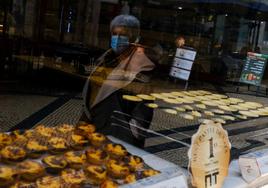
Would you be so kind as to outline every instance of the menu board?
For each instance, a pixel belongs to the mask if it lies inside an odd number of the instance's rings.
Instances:
[[[170,76],[184,80],[189,80],[190,75],[193,63],[195,59],[196,53],[197,52],[192,49],[178,48],[177,49],[176,54],[174,59],[173,62],[172,66],[170,70]]]
[[[259,86],[261,83],[266,66],[267,61],[268,59],[268,55],[261,54],[249,52],[248,53],[247,59],[242,70],[240,81],[241,82],[253,85]]]

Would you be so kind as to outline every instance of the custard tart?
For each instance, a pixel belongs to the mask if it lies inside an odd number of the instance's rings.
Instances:
[[[107,180],[109,179],[105,180],[105,181],[101,183],[100,188],[118,188],[119,186],[117,183],[111,180]]]
[[[21,178],[25,179],[23,180],[31,181],[35,180],[40,177],[44,175],[45,171],[44,167],[39,163],[34,161],[25,161],[23,162],[18,164],[17,168],[18,170],[18,172]]]
[[[124,162],[112,159],[111,159],[106,163],[107,171],[110,177],[118,179],[124,179],[130,172],[130,168],[129,170],[128,164],[127,166]]]
[[[98,185],[102,182],[107,178],[107,173],[105,168],[101,166],[93,165],[88,165],[84,170],[85,173],[88,178],[89,182],[94,185]]]
[[[95,132],[96,128],[93,124],[89,124],[85,122],[79,122],[75,129],[75,133],[83,136],[86,136]]]
[[[104,151],[100,149],[93,148],[89,148],[86,152],[86,156],[88,160],[88,162],[92,164],[101,165],[105,163],[108,159],[109,158],[108,154]]]
[[[70,144],[73,149],[77,149],[78,150],[83,149],[83,148],[88,142],[88,140],[83,136],[76,134],[71,134],[70,139]]]
[[[64,154],[65,159],[67,162],[69,166],[70,167],[76,169],[80,169],[86,161],[86,159],[87,159],[85,154],[78,151],[70,151]]]
[[[52,136],[53,136],[54,130],[54,129],[50,127],[46,127],[45,125],[38,125],[34,130],[37,135],[41,136],[41,138],[48,138]]]
[[[67,144],[65,139],[60,137],[53,137],[49,139],[48,142],[50,149],[49,151],[52,153],[58,153],[62,152],[67,149]]]
[[[107,137],[104,135],[100,133],[93,133],[88,135],[88,139],[89,139],[91,144],[96,147],[100,147],[106,143],[107,141]]]
[[[9,135],[5,133],[0,133],[0,149],[11,144],[12,142],[12,137]]]
[[[46,163],[46,171],[50,173],[57,173],[64,169],[67,165],[67,161],[62,156],[58,156],[50,155],[52,156],[47,156],[42,159],[42,161],[45,165]]]
[[[7,187],[12,184],[15,180],[16,176],[16,174],[13,168],[9,167],[1,166],[0,169],[0,187]]]
[[[38,141],[34,139],[31,139],[30,141],[29,139],[26,145],[26,149],[29,157],[33,158],[37,158],[41,156],[42,154],[48,150],[48,147],[47,146],[42,144]]]
[[[120,144],[110,143],[105,146],[105,150],[109,155],[112,158],[121,158],[127,155],[128,153],[127,149],[123,146]]]
[[[153,176],[159,174],[160,172],[156,170],[152,169],[146,169],[148,170],[144,170],[142,173],[143,178],[145,178]]]
[[[82,171],[77,171],[73,169],[67,169],[63,171],[62,170],[61,176],[62,182],[63,180],[63,184],[64,186],[62,187],[69,187],[73,188],[73,187],[77,188],[82,187],[86,180],[86,177],[84,172]]]
[[[49,176],[45,176],[41,178],[39,178],[36,182],[36,184],[37,188],[62,188],[60,178],[58,177]]]
[[[128,165],[131,171],[136,171],[142,169],[144,166],[144,162],[142,158],[138,156],[137,156],[132,155],[128,156],[124,158],[124,162]]]
[[[26,158],[26,151],[20,147],[14,146],[7,146],[3,148],[0,152],[2,160],[2,161],[7,162],[14,162],[21,161]]]

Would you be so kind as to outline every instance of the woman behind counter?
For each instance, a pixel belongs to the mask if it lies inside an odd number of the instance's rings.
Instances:
[[[132,116],[150,122],[153,115],[153,110],[148,108],[141,102],[131,102],[123,99],[122,96],[126,94],[130,95],[143,94],[149,94],[151,91],[150,79],[152,75],[155,65],[145,54],[148,54],[148,50],[138,45],[140,33],[140,22],[136,17],[129,15],[119,15],[112,20],[110,24],[111,38],[111,49],[107,50],[96,62],[97,65],[89,77],[85,85],[83,93],[84,103],[84,112],[81,118],[82,121],[86,121],[95,124],[98,131],[108,135],[114,135],[121,139],[137,146],[143,147],[145,139],[144,133],[142,133],[134,127],[125,124],[125,128],[118,126],[112,126],[114,119],[111,118],[116,110],[130,115],[130,117],[124,117],[123,121],[146,128],[149,128],[149,123],[138,121],[133,118],[129,118]]]

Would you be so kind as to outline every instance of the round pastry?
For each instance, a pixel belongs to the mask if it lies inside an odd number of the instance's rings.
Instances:
[[[192,115],[196,117],[201,117],[202,116],[200,112],[196,111],[192,111]]]
[[[204,114],[208,116],[214,116],[214,113],[210,111],[204,111]]]
[[[128,152],[125,147],[120,144],[110,143],[105,146],[105,150],[109,155],[112,158],[121,158],[127,155],[128,153]]]
[[[63,171],[62,170],[61,177],[62,181],[63,179],[63,184],[64,186],[62,187],[78,187],[76,188],[82,187],[82,186],[85,182],[86,181],[86,177],[83,171],[77,171],[73,169],[67,169]]]
[[[176,115],[177,113],[177,111],[172,109],[164,109],[164,113],[165,111],[166,113]]]
[[[124,179],[130,172],[130,168],[129,170],[128,164],[127,166],[124,162],[112,159],[110,159],[106,164],[108,174],[113,178],[120,179]]]
[[[181,102],[173,98],[164,98],[163,101],[167,103],[174,104],[181,104]]]
[[[67,145],[66,140],[60,137],[53,137],[49,139],[48,142],[50,149],[49,151],[53,153],[58,153],[62,152],[67,149]]]
[[[129,174],[129,176],[128,174],[124,180],[124,183],[127,184],[133,183],[137,181],[137,175],[135,174]]]
[[[248,110],[248,108],[244,106],[242,106],[239,104],[237,105],[231,105],[229,106],[235,109],[243,111]]]
[[[213,109],[212,112],[218,114],[224,114],[226,113],[222,110],[217,109]]]
[[[93,133],[88,135],[88,139],[89,139],[91,144],[96,147],[100,147],[106,143],[107,141],[107,137],[104,135],[100,133]]]
[[[144,170],[142,173],[143,178],[145,178],[153,176],[159,174],[160,172],[156,170],[150,169],[146,169],[148,170]]]
[[[40,135],[42,137],[48,138],[52,136],[54,131],[53,128],[49,127],[47,127],[44,125],[39,125],[34,129],[35,133],[36,133]]]
[[[45,165],[46,163],[46,171],[50,173],[57,173],[64,169],[67,165],[67,161],[61,156],[56,156],[50,155],[52,156],[47,156],[42,159],[42,161]]]
[[[98,185],[102,182],[107,178],[107,172],[105,168],[101,166],[93,165],[88,165],[84,170],[85,173],[88,178],[89,182],[94,185]]]
[[[180,112],[185,112],[187,110],[185,108],[179,107],[175,107],[176,110]]]
[[[0,149],[11,144],[12,142],[12,137],[9,135],[5,133],[0,133]]]
[[[7,187],[13,183],[14,183],[16,176],[16,174],[14,170],[10,167],[1,166],[0,169],[0,187]]]
[[[150,95],[158,99],[162,99],[166,98],[166,97],[158,93],[151,93]]]
[[[29,139],[26,145],[26,149],[29,157],[36,158],[40,157],[40,155],[42,155],[46,150],[47,152],[48,148],[46,145],[43,145],[39,142],[37,140],[31,139],[30,141]]]
[[[154,103],[147,103],[146,106],[150,108],[154,108],[152,109],[157,108],[158,108],[158,105]]]
[[[239,114],[249,117],[255,118],[259,117],[259,115],[255,113],[248,111],[239,111]]]
[[[202,104],[196,104],[195,106],[200,109],[206,109],[206,105]]]
[[[36,188],[37,187],[35,183],[33,182],[28,182],[20,181],[9,187],[10,188]]]
[[[24,136],[29,139],[35,137],[36,133],[35,135],[35,130],[29,129],[31,130],[28,130],[24,131],[23,136]]]
[[[213,121],[209,119],[198,119],[199,123],[204,124],[208,124],[213,123]]]
[[[183,105],[182,107],[187,110],[191,110],[190,111],[194,110],[192,106],[188,105]]]
[[[186,95],[181,92],[171,92],[172,95],[178,97],[182,97]]]
[[[129,167],[131,171],[136,171],[142,169],[144,166],[144,162],[142,158],[141,157],[130,155],[132,156],[129,156],[125,157],[124,161]]]
[[[75,133],[79,135],[86,136],[95,132],[96,128],[93,124],[89,124],[85,122],[79,122],[75,129]]]
[[[229,98],[229,100],[231,104],[235,104],[239,103],[244,102],[244,100],[237,98]]]
[[[141,102],[142,100],[142,99],[136,96],[128,95],[123,95],[122,98],[129,101],[136,102]]]
[[[184,114],[180,115],[183,116],[181,117],[187,120],[194,120],[194,116],[193,116],[189,114]]]
[[[237,110],[237,109],[229,106],[223,105],[219,105],[219,107],[218,105],[219,109],[230,112],[236,112]]]
[[[86,161],[86,155],[78,151],[70,151],[66,153],[65,152],[64,156],[67,162],[70,167],[76,169],[80,169]]]
[[[75,130],[73,129],[75,129],[73,125],[66,124],[62,124],[64,125],[61,125],[56,128],[57,132],[63,135],[67,135],[73,131]]]
[[[152,101],[156,99],[155,97],[149,95],[143,94],[139,94],[136,96],[144,100],[148,100]]]
[[[101,183],[100,188],[117,188],[120,186],[118,184],[111,180],[105,180],[105,181]]]
[[[173,95],[170,93],[159,93],[166,98],[175,98],[174,95]]]
[[[220,118],[213,118],[212,120],[217,123],[224,124],[226,124],[226,121]]]
[[[212,107],[217,106],[219,105],[213,100],[205,100],[207,101],[202,101],[202,103],[208,106],[214,106]]]
[[[45,171],[43,167],[40,163],[32,161],[25,161],[23,162],[18,164],[18,171],[22,179],[29,181],[32,181],[42,176],[44,176],[43,175]]]
[[[223,115],[220,117],[226,120],[233,121],[235,120],[235,117],[228,115]]]
[[[1,155],[1,157],[4,162],[15,162],[20,161],[26,158],[26,151],[20,147],[12,146],[7,146],[3,148],[0,153]]]
[[[70,143],[72,148],[77,149],[78,149],[78,150],[83,148],[88,142],[85,137],[77,134],[72,134],[70,137]]]
[[[58,177],[48,176],[44,176],[46,177],[43,177],[37,180],[36,183],[37,188],[62,188],[60,178]]]
[[[263,105],[259,103],[255,102],[245,102],[245,104],[252,107],[253,108],[258,108],[263,107]]]
[[[104,151],[100,149],[93,148],[89,148],[86,152],[86,156],[88,160],[88,162],[92,164],[101,165],[105,163],[108,159],[109,158],[108,154]]]

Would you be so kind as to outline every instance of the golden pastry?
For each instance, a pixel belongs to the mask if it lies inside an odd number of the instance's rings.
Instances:
[[[36,133],[40,135],[42,137],[48,138],[52,136],[53,135],[54,129],[50,127],[46,127],[45,125],[39,125],[34,129],[35,133]]]
[[[60,179],[59,177],[49,176],[45,176],[41,178],[36,181],[36,184],[37,188],[62,188]]]
[[[239,111],[239,114],[249,117],[255,118],[259,117],[259,115],[255,113],[248,111]]]
[[[210,111],[204,111],[204,114],[208,116],[214,116],[214,113]]]
[[[57,173],[62,170],[67,166],[67,161],[63,158],[65,157],[60,156],[56,156],[52,155],[51,156],[47,156],[42,159],[42,161],[46,166],[46,170],[50,173]]]
[[[158,105],[154,103],[147,103],[146,106],[150,108],[154,108],[152,109],[158,108]]]
[[[224,119],[226,120],[233,121],[235,120],[235,117],[228,115],[224,115],[220,117]]]
[[[167,103],[174,104],[181,104],[181,102],[173,98],[164,98],[163,101]]]
[[[231,104],[235,104],[244,102],[244,100],[237,98],[229,98],[229,100]]]
[[[125,185],[126,184],[135,183],[137,181],[137,177],[136,174],[129,174],[129,176],[128,174],[124,180]]]
[[[66,140],[60,137],[53,137],[49,139],[48,142],[50,149],[49,151],[53,153],[57,153],[62,152],[67,149],[67,145]]]
[[[136,96],[144,100],[151,100],[152,101],[156,99],[156,98],[150,95],[140,94],[139,94]]]
[[[85,122],[79,122],[75,129],[75,133],[79,135],[86,136],[95,132],[96,128],[93,124],[89,124]]]
[[[224,105],[220,105],[219,107],[218,105],[219,109],[230,112],[236,112],[237,110],[238,109],[228,106]]]
[[[142,172],[142,176],[145,178],[149,177],[154,176],[160,173],[159,171],[151,169],[146,169],[148,170],[145,170]]]
[[[184,114],[180,115],[183,116],[181,117],[187,120],[194,120],[194,116],[193,116],[189,114]]]
[[[132,155],[125,157],[124,162],[129,166],[131,171],[136,171],[142,169],[144,166],[144,162],[142,158],[138,156],[135,156]]]
[[[194,110],[193,107],[192,107],[189,105],[183,105],[182,107],[187,110],[192,111],[190,110]]]
[[[42,176],[44,176],[43,175],[45,171],[43,167],[40,163],[32,161],[25,161],[23,162],[18,164],[18,171],[22,179],[29,181],[32,181]]]
[[[101,183],[100,188],[118,188],[119,186],[117,183],[111,180],[105,180],[105,181]]]
[[[0,187],[7,187],[13,183],[14,183],[16,176],[16,174],[14,170],[12,169],[14,168],[2,166],[0,168]]]
[[[166,98],[166,97],[160,94],[156,93],[151,93],[150,95],[158,99],[162,99]]]
[[[195,106],[198,108],[202,109],[206,109],[206,105],[202,104],[196,104]]]
[[[28,156],[33,158],[37,158],[49,149],[48,148],[46,145],[43,145],[39,142],[37,140],[31,139],[30,141],[29,139],[26,145],[26,149],[28,153]]]
[[[0,152],[2,160],[6,162],[13,162],[20,161],[26,158],[26,151],[23,149],[19,147],[13,146],[7,146],[3,148]]]
[[[128,164],[127,166],[124,162],[112,159],[110,159],[106,164],[108,174],[110,174],[108,175],[112,177],[112,178],[123,179],[130,173],[130,168],[129,170]]]
[[[105,168],[101,166],[93,165],[88,165],[85,169],[84,167],[84,171],[89,180],[90,183],[94,185],[98,185],[102,182],[107,178],[107,172]]]
[[[62,171],[61,176],[61,178],[63,182],[64,187],[82,187],[86,180],[86,177],[84,172],[82,171],[77,171],[73,169],[65,169],[67,170]]]
[[[56,130],[58,130],[56,131],[63,135],[67,135],[74,131],[75,129],[76,128],[72,125],[66,124],[62,124],[64,125],[57,126]]]
[[[70,139],[71,137],[70,141],[71,141],[70,143],[73,149],[82,149],[88,142],[88,140],[83,136],[76,134],[71,134]]]
[[[226,121],[220,118],[213,118],[212,120],[217,123],[224,124],[226,124]]]
[[[192,111],[192,113],[191,114],[196,117],[201,117],[202,116],[200,112],[196,111]]]
[[[212,112],[218,114],[224,114],[226,113],[222,110],[217,109],[213,109]]]
[[[172,109],[164,109],[163,111],[169,114],[171,114],[176,115],[177,113],[177,111]]]
[[[109,155],[112,158],[121,158],[127,155],[128,153],[128,152],[124,146],[120,144],[110,143],[105,146],[105,150]]]
[[[77,169],[81,168],[86,161],[86,159],[87,159],[85,154],[78,151],[70,151],[66,153],[65,152],[64,156],[68,164],[71,168]]]
[[[11,144],[12,142],[12,137],[9,135],[5,133],[0,133],[0,149]]]
[[[89,148],[86,152],[86,156],[88,160],[88,162],[92,164],[101,165],[105,163],[108,159],[109,158],[108,154],[104,151],[100,149],[93,148]]]
[[[187,110],[185,108],[179,107],[175,107],[175,109],[179,112],[185,112]]]
[[[123,97],[122,98],[129,101],[136,102],[141,102],[142,100],[142,99],[136,96],[128,95],[123,95]]]
[[[100,133],[93,133],[88,135],[88,139],[89,139],[91,144],[96,147],[100,147],[106,143],[107,141],[107,137],[104,135]]]
[[[9,187],[10,188],[36,188],[37,187],[35,183],[34,182],[20,181]]]

